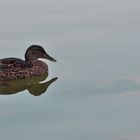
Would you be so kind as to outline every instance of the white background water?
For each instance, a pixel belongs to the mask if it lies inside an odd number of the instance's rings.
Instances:
[[[58,75],[58,80],[52,85],[51,85],[46,93],[38,97],[33,96],[26,91],[24,91],[14,95],[0,96],[0,139],[5,140],[13,139],[14,140],[47,140],[94,140],[140,140],[140,128],[139,124],[140,120],[140,64],[140,38],[140,1],[136,0],[85,0],[41,0],[37,1],[29,0],[0,0],[0,54],[1,58],[13,56],[15,57],[24,58],[25,51],[30,44],[39,44],[43,46],[50,55],[57,59],[58,63],[49,63],[49,79]]]

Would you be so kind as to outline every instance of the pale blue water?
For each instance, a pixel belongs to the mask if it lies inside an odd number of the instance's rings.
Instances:
[[[49,62],[49,79],[57,76],[58,80],[49,87],[47,92],[38,97],[29,94],[27,90],[14,95],[0,96],[0,139],[7,140],[11,139],[16,140],[47,140],[98,140],[140,140],[140,128],[139,124],[140,118],[140,61],[140,39],[140,1],[136,0],[105,0],[88,0],[84,1],[76,0],[43,0],[35,1],[31,0],[27,1],[9,0],[0,0],[0,34],[1,50],[0,54],[1,58],[12,56],[22,58],[27,47],[32,44],[39,44],[45,47],[49,54],[58,60],[57,64]]]

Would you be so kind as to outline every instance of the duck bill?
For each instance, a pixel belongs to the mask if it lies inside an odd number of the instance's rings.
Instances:
[[[45,58],[51,61],[56,62],[56,60],[47,54],[45,54],[44,58]]]

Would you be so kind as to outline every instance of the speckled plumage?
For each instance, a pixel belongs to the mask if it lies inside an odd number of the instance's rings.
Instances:
[[[49,56],[41,46],[37,45],[31,45],[27,50],[25,54],[25,61],[21,59],[17,58],[12,58],[14,57],[8,58],[0,59],[0,80],[11,80],[18,79],[29,78],[34,76],[38,76],[47,72],[48,72],[48,68],[47,64],[39,60],[36,59],[41,58],[45,58],[50,60],[56,62],[56,60]]]

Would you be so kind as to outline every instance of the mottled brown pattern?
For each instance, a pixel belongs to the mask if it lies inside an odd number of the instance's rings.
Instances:
[[[16,67],[16,69],[12,67],[5,70],[0,70],[0,80],[6,80],[4,79],[8,80],[19,79],[27,78],[35,76],[38,76],[42,74],[47,72],[48,71],[48,67],[47,64],[41,61],[37,60],[33,61],[30,62],[32,66],[31,68],[25,67],[24,68],[20,67]]]

